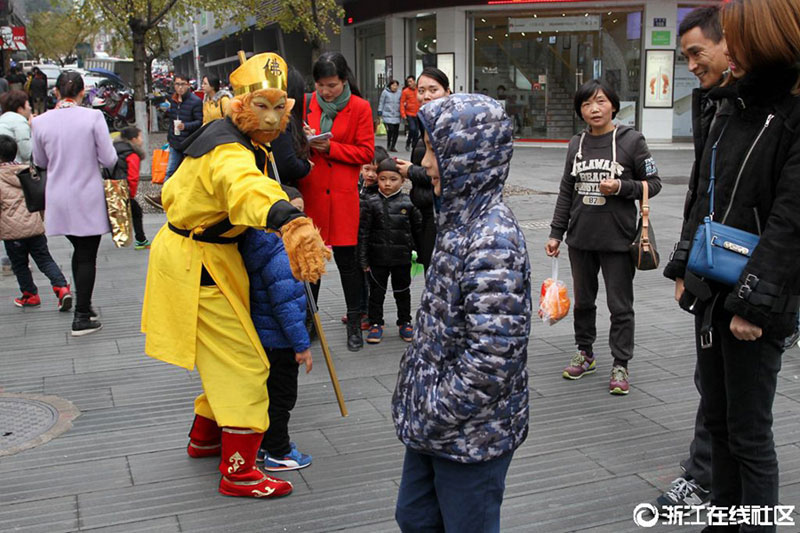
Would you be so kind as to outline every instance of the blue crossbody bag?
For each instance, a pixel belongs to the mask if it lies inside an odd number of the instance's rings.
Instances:
[[[750,154],[774,115],[769,115],[761,131],[748,152],[738,174],[732,193],[728,209],[721,222],[714,222],[714,196],[717,147],[725,131],[727,124],[712,148],[710,181],[708,191],[710,199],[709,212],[696,231],[688,259],[687,270],[698,276],[730,286],[735,286],[759,241],[759,236],[724,224],[733,202],[744,167]]]

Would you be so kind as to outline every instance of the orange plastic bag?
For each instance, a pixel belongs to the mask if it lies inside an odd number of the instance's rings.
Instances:
[[[168,145],[165,144],[161,149],[155,149],[152,157],[151,176],[151,183],[159,184],[163,183],[165,179],[169,155]]]
[[[552,325],[568,315],[570,307],[570,300],[568,294],[567,288],[563,281],[558,281],[558,259],[554,257],[552,261],[552,269],[551,278],[546,279],[541,285],[538,315],[545,324]]]

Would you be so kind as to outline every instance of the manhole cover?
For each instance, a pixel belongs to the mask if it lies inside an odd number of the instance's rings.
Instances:
[[[71,427],[71,421],[80,413],[71,403],[63,399],[51,396],[38,396],[15,394],[2,394],[0,398],[0,456],[10,455],[46,442]]]
[[[54,426],[58,418],[58,413],[56,409],[45,403],[33,400],[16,398],[0,398],[0,450],[15,447],[44,433]]]

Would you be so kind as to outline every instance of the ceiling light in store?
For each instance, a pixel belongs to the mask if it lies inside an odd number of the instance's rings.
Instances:
[[[489,35],[488,38],[493,40],[493,36],[491,35]]]
[[[561,16],[564,17],[567,15],[564,13],[562,13]]]
[[[610,16],[611,14],[612,16],[612,12],[610,11],[606,14]]]
[[[538,16],[539,15],[535,14],[534,13],[533,18],[538,18]]]
[[[525,35],[525,32],[521,32],[521,36],[524,37],[525,37],[526,33]]]
[[[424,13],[420,13],[416,14],[416,18],[420,18],[432,15],[435,13],[427,12],[422,12]]]
[[[509,37],[508,33],[505,33],[504,37],[505,36],[507,39]]]
[[[477,42],[478,40],[477,36],[474,40]]]
[[[434,43],[438,42],[437,41],[435,38],[431,41]]]
[[[618,21],[618,19],[613,19],[612,23],[617,23]]]
[[[537,32],[539,33],[537,34],[542,35],[542,31],[541,30]]]
[[[584,17],[588,17],[589,16],[588,12],[584,14]]]
[[[486,22],[485,18],[481,18],[481,22],[485,23]]]

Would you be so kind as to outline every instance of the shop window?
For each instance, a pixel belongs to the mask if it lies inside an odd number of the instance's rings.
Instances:
[[[639,100],[642,29],[642,11],[637,9],[619,8],[595,9],[516,11],[473,14],[473,90],[505,101],[507,111],[514,121],[516,136],[555,139],[567,139],[585,126],[575,115],[572,102],[576,88],[593,77],[605,78],[618,93],[622,104],[618,117],[621,123],[635,125]]]

